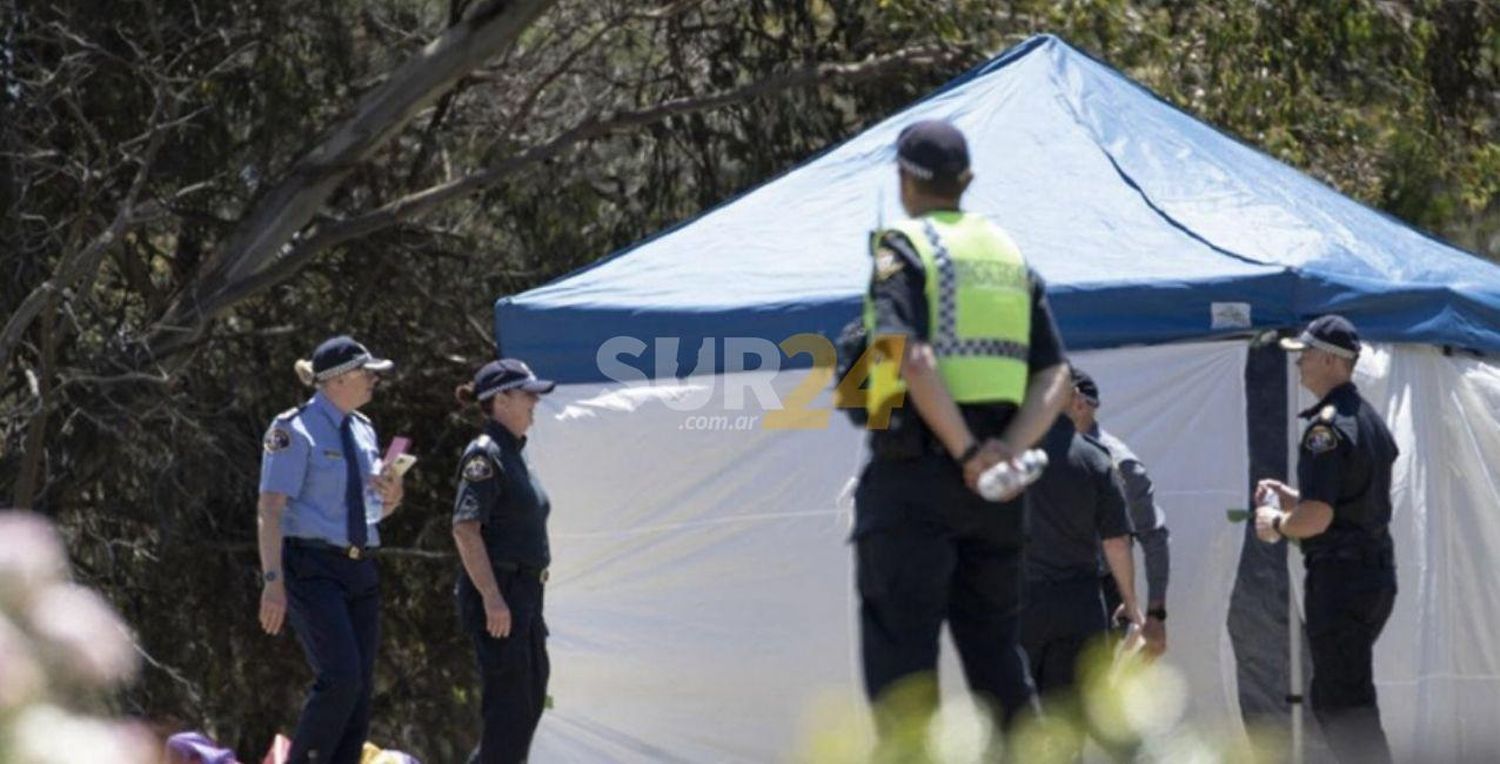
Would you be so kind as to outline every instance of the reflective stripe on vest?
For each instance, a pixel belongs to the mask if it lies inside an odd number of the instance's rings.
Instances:
[[[979,216],[939,213],[897,224],[891,228],[905,234],[919,254],[924,266],[930,330],[929,342],[937,359],[938,371],[953,399],[960,403],[997,402],[1021,403],[1026,390],[1031,310],[1031,284],[1024,260],[1008,236]],[[872,368],[868,408],[873,413],[907,386],[899,377],[899,359],[877,357]],[[874,311],[867,295],[866,326],[873,336]]]

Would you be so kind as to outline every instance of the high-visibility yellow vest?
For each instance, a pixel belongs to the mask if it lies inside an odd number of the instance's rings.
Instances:
[[[1029,374],[1027,363],[1031,325],[1031,282],[1025,260],[1007,234],[981,216],[958,212],[938,212],[890,226],[908,238],[922,259],[929,316],[929,344],[933,348],[940,376],[956,403],[1006,402],[1020,404],[1024,398]],[[866,407],[871,414],[892,404],[892,397],[905,392],[906,384],[900,376],[900,358],[877,350],[887,346],[874,332],[874,304],[867,292],[864,311],[865,327],[872,347],[877,349],[871,368]]]

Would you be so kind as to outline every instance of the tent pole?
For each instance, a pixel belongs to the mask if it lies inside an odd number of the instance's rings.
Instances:
[[[1290,764],[1303,764],[1304,702],[1301,655],[1302,626],[1293,583],[1296,575],[1296,558],[1301,556],[1291,554],[1291,544],[1287,541],[1288,551],[1286,558],[1288,569],[1287,602],[1287,614],[1289,653],[1289,668],[1288,699],[1291,716],[1291,743]]]

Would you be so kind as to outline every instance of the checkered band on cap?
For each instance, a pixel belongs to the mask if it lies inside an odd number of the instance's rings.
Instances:
[[[1306,332],[1298,337],[1298,341],[1308,346],[1316,348],[1341,358],[1353,360],[1359,356],[1356,352],[1323,340]]]
[[[994,338],[959,338],[956,327],[957,311],[957,275],[952,259],[931,220],[925,218],[922,222],[924,232],[933,251],[933,258],[938,272],[937,293],[938,301],[937,322],[931,344],[936,355],[954,357],[998,357],[1026,361],[1029,353],[1029,346],[1024,343]]]
[[[935,175],[934,171],[898,155],[897,162],[899,166],[912,175],[923,180],[931,180]]]
[[[529,374],[528,376],[502,383],[481,393],[477,396],[477,400],[484,401],[495,396],[502,392],[520,387],[530,382],[536,381],[537,377],[533,374]]]
[[[343,363],[329,368],[315,374],[315,380],[320,381],[325,381],[362,367],[373,358],[368,352],[354,357]]]

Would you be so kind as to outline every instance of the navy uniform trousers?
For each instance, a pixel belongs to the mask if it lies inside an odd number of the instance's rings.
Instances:
[[[1390,761],[1388,744],[1381,726],[1373,677],[1373,646],[1391,614],[1397,589],[1395,570],[1392,566],[1342,560],[1326,560],[1309,565],[1305,584],[1307,638],[1314,665],[1309,702],[1330,746],[1341,762],[1373,762]]]
[[[1090,644],[1108,633],[1108,620],[1099,578],[1089,575],[1081,579],[1052,582],[1030,582],[1026,589],[1026,607],[1022,618],[1021,643],[1027,655],[1032,676],[1045,704],[1047,694],[1075,689],[1079,659]]]
[[[861,599],[861,646],[866,692],[878,704],[887,692],[909,678],[936,675],[941,625],[947,620],[971,691],[999,707],[1002,724],[1008,724],[1024,709],[1034,710],[1034,691],[1018,641],[1022,578],[1019,515],[1004,514],[1023,512],[1021,501],[1000,505],[985,502],[965,486],[957,466],[944,455],[930,454],[915,459],[871,461],[862,476],[855,496],[859,518],[855,532],[857,584]]]
[[[461,573],[456,592],[462,626],[475,645],[482,686],[483,731],[479,745],[470,758],[471,764],[511,764],[525,761],[545,705],[550,668],[546,647],[547,630],[543,616],[543,585],[536,571],[525,569],[509,570],[495,569],[497,584],[511,611],[512,622],[510,635],[495,639],[487,633],[482,599],[466,574]]]
[[[294,763],[358,764],[363,746],[368,736],[374,664],[379,637],[380,594],[377,564],[372,559],[353,560],[336,551],[286,545],[282,554],[288,605],[288,619],[316,675],[294,736],[289,760]]]

